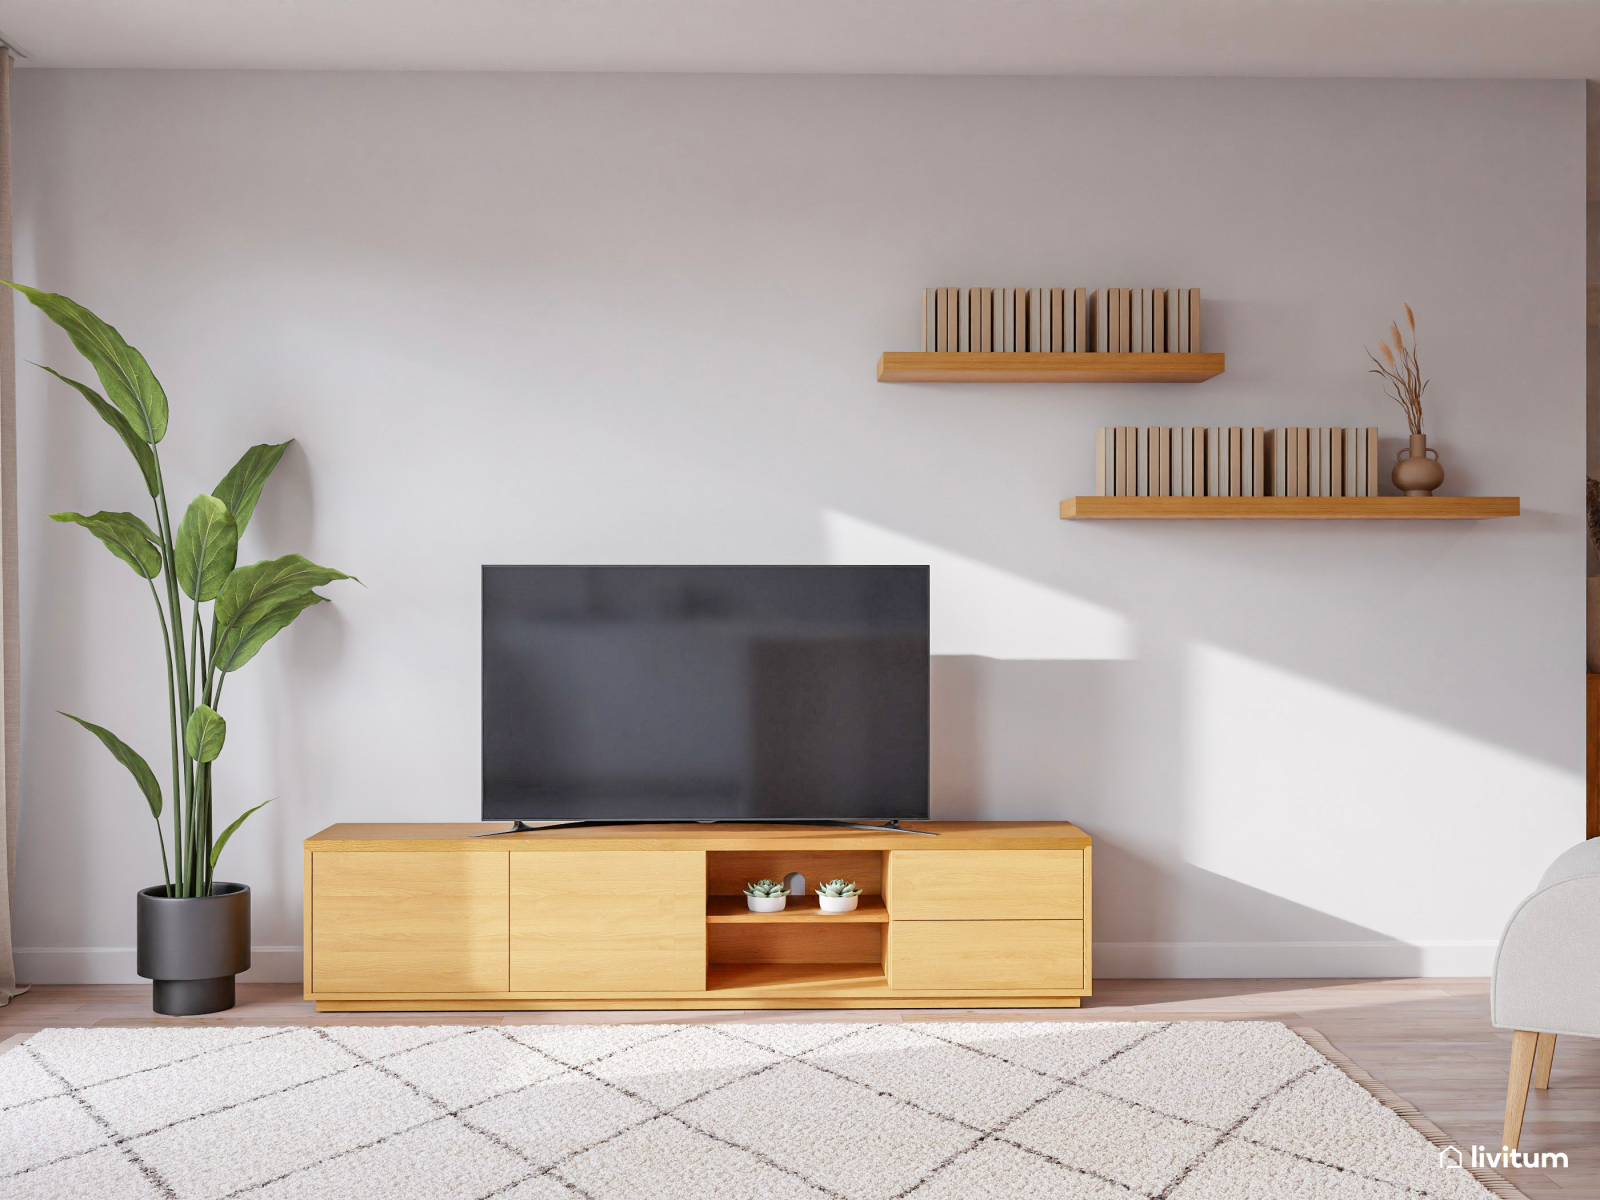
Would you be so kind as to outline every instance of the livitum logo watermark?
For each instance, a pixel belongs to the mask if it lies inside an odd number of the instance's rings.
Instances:
[[[1471,1145],[1470,1156],[1465,1156],[1456,1146],[1449,1146],[1439,1152],[1439,1167],[1450,1169],[1460,1169],[1467,1165],[1477,1168],[1536,1168],[1540,1169],[1565,1168],[1569,1167],[1568,1154],[1560,1152],[1524,1152],[1504,1145],[1499,1152],[1491,1152],[1487,1146]]]

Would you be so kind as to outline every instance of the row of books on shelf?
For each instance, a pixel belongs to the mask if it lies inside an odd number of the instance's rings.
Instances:
[[[922,348],[924,352],[1195,353],[1200,352],[1201,289],[1125,288],[1038,288],[925,288],[922,301]]]
[[[1101,496],[1238,496],[1347,497],[1379,495],[1376,427],[1107,427],[1096,432],[1095,494]]]

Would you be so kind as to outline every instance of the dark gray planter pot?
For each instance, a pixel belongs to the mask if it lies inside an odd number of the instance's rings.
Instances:
[[[212,896],[180,899],[167,897],[164,885],[143,889],[137,896],[137,974],[153,980],[153,1009],[163,1015],[195,1015],[226,1010],[235,1004],[235,974],[250,968],[250,894],[247,885],[214,881]]]

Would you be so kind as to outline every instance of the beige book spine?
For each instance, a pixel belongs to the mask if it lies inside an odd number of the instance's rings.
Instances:
[[[1373,496],[1379,495],[1378,456],[1378,431],[1376,427],[1369,427],[1364,430],[1367,439],[1368,495]]]
[[[1193,287],[1190,291],[1189,302],[1189,312],[1190,328],[1189,339],[1191,352],[1200,353],[1202,349],[1201,322],[1201,290]]]
[[[1090,349],[1088,338],[1089,334],[1087,304],[1088,294],[1085,288],[1079,287],[1072,290],[1074,333],[1073,344],[1071,348],[1074,352],[1083,353]]]
[[[1252,489],[1250,494],[1255,497],[1262,497],[1267,495],[1269,481],[1271,477],[1267,459],[1270,436],[1268,431],[1262,427],[1253,427],[1250,431],[1252,443]]]

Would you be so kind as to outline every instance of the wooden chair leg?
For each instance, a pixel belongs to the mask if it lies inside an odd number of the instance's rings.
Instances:
[[[1548,1089],[1553,1062],[1553,1056],[1557,1035],[1549,1033],[1539,1033],[1537,1039],[1533,1075],[1533,1087],[1537,1089]]]
[[[1535,1032],[1516,1030],[1513,1035],[1503,1136],[1504,1146],[1517,1149],[1522,1128],[1539,1035]]]

